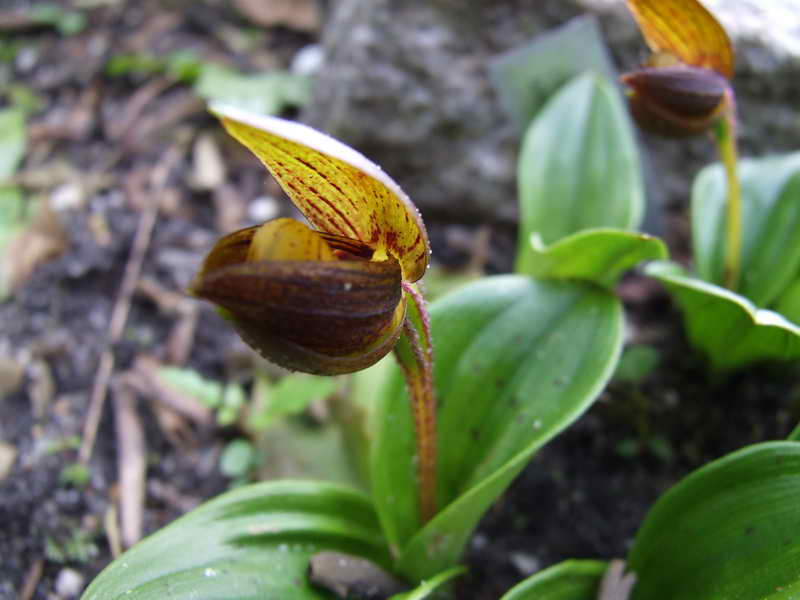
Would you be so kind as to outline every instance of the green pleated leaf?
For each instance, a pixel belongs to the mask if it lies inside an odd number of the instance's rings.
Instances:
[[[631,600],[772,600],[796,598],[800,595],[800,538],[797,534],[800,518],[800,442],[781,441],[757,444],[735,452],[692,473],[662,496],[648,514],[637,536],[628,561],[628,568],[638,575]]]
[[[742,160],[739,164],[742,192],[742,277],[737,291],[761,307],[767,307],[781,294],[800,271],[800,198],[800,151],[787,155]],[[702,170],[695,181],[692,192],[692,227],[695,267],[700,278],[719,285],[724,282],[723,271],[725,212],[727,189],[722,165],[716,164]]]
[[[435,356],[435,380],[438,399],[439,461],[438,496],[439,513],[420,530],[417,507],[413,428],[405,387],[398,373],[384,394],[371,460],[372,493],[388,540],[399,557],[399,570],[413,579],[427,578],[455,564],[478,520],[541,446],[565,428],[587,409],[611,375],[620,351],[622,335],[621,307],[617,299],[607,291],[588,283],[534,280],[523,276],[496,276],[465,286],[432,304],[431,311]]]
[[[723,288],[689,275],[677,264],[666,262],[653,262],[646,267],[646,273],[662,282],[683,311],[685,325],[690,342],[706,354],[716,369],[731,369],[753,362],[767,360],[794,360],[800,358],[800,328],[776,312],[758,308],[746,298]]]
[[[0,183],[3,183],[15,173],[26,151],[26,124],[25,111],[19,108],[7,108],[0,111]]]
[[[613,81],[617,76],[609,55],[608,48],[595,15],[582,15],[571,20],[564,25],[537,36],[530,42],[494,57],[490,62],[490,75],[501,102],[517,126],[524,130],[539,110],[559,87],[574,77],[586,71],[594,71]]]
[[[369,457],[370,449],[377,426],[377,397],[388,381],[396,367],[395,357],[390,354],[371,367],[357,372],[350,376],[350,389],[346,400],[337,406],[336,412],[341,428],[341,434],[344,445],[361,481],[369,482]]]
[[[439,597],[439,593],[446,589],[449,584],[457,577],[466,573],[465,567],[454,567],[423,582],[413,590],[392,596],[391,600],[425,600],[430,598]]]
[[[280,71],[275,71],[254,75],[241,73],[218,64],[206,63],[201,66],[194,88],[198,95],[206,101],[223,103],[260,114],[278,114],[287,107],[304,106],[310,97],[311,81],[307,76]]]
[[[544,246],[539,237],[534,233],[525,274],[548,279],[577,279],[590,281],[607,288],[614,287],[623,273],[645,260],[667,259],[667,249],[663,242],[657,238],[644,234],[613,229],[590,229],[573,234],[561,239],[549,246]]]
[[[527,130],[522,145],[518,166],[520,213],[521,220],[516,270],[528,273],[530,257],[529,241],[531,234],[538,233],[545,244],[550,244],[565,236],[587,228],[612,227],[622,229],[637,229],[642,217],[644,196],[638,153],[627,111],[616,88],[604,78],[586,73],[567,84],[550,100]]]
[[[26,202],[21,188],[10,182],[25,155],[27,143],[27,135],[25,110],[21,108],[7,108],[0,111],[0,302],[10,293],[12,270],[8,261],[12,260],[6,252],[8,244],[23,230],[30,220],[30,210],[26,211]]]
[[[800,279],[796,279],[787,286],[775,303],[775,310],[794,323],[800,325]]]
[[[329,599],[332,595],[312,587],[306,576],[310,556],[321,550],[335,550],[363,556],[385,567],[391,563],[369,498],[347,488],[317,482],[279,481],[238,488],[204,504],[136,545],[108,566],[92,583],[83,595],[83,600],[162,600],[166,598],[190,598],[243,600],[247,599],[282,598],[297,600]]]
[[[600,583],[607,567],[607,562],[591,560],[567,560],[546,569],[528,578],[504,594],[500,600],[595,600]]]

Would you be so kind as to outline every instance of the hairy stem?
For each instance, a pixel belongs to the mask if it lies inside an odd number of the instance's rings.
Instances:
[[[737,288],[741,274],[742,228],[741,190],[738,172],[738,163],[736,139],[736,111],[734,95],[729,87],[725,95],[725,106],[723,115],[714,130],[718,151],[725,169],[728,191],[726,207],[725,245],[724,264],[724,283],[727,288],[733,290]]]
[[[437,455],[436,420],[436,402],[433,381],[433,353],[430,329],[430,322],[423,298],[417,289],[410,284],[403,283],[404,290],[410,299],[409,313],[404,324],[402,343],[395,348],[395,354],[403,371],[408,387],[415,429],[417,456],[417,470],[420,519],[422,523],[426,522],[436,513],[436,465]]]

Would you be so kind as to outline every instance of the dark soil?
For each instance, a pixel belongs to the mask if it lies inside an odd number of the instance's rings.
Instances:
[[[280,24],[260,28],[224,2],[106,2],[83,12],[89,21],[82,31],[69,37],[37,22],[4,20],[2,14],[30,14],[29,2],[0,3],[0,45],[8,56],[0,65],[0,102],[10,102],[9,83],[24,85],[42,101],[30,119],[29,144],[20,179],[29,197],[51,197],[59,190],[81,188],[82,198],[56,209],[65,246],[58,256],[38,266],[0,306],[0,356],[24,368],[24,379],[1,394],[0,440],[17,452],[11,472],[0,483],[0,598],[19,598],[27,582],[31,599],[71,597],[62,577],[71,568],[87,582],[112,558],[105,523],[119,495],[115,387],[141,357],[188,366],[211,379],[248,382],[253,356],[209,307],[197,305],[197,325],[187,342],[178,329],[183,314],[168,302],[182,292],[212,240],[227,228],[252,223],[246,207],[263,192],[264,170],[227,140],[189,88],[158,74],[107,75],[105,65],[114,54],[145,51],[161,55],[187,47],[201,57],[253,72],[268,65],[285,68],[299,49],[318,39],[319,30],[299,31]],[[586,416],[546,447],[486,517],[469,549],[470,576],[461,598],[493,599],[533,571],[568,557],[623,557],[647,509],[661,493],[692,469],[749,443],[784,437],[800,418],[800,378],[777,367],[757,367],[720,380],[710,378],[701,358],[692,353],[680,333],[680,318],[659,288],[635,275],[621,286],[636,340],[654,345],[662,356],[656,370],[636,383],[613,383]],[[148,534],[229,485],[217,466],[221,448],[238,432],[207,421],[172,415],[170,422],[145,394],[136,407],[146,438],[147,473],[144,532]],[[89,482],[82,486],[65,477],[65,469],[79,460],[77,453],[101,356],[108,346],[109,322],[142,217],[154,193],[162,200],[123,334],[113,345],[114,373],[91,458]],[[229,175],[220,189],[199,189],[192,181],[192,144],[200,133],[211,134],[225,152]],[[467,249],[475,228],[456,223],[428,222],[436,261],[453,268],[472,259]],[[491,229],[491,250],[485,261],[488,272],[503,272],[510,266],[514,232],[500,227]],[[161,186],[152,180],[163,168],[168,170]],[[233,217],[222,208],[240,208]]]

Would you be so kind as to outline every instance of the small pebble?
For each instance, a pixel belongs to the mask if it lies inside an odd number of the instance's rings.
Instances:
[[[85,194],[80,184],[76,183],[66,183],[57,187],[51,192],[50,199],[50,207],[57,212],[76,209],[80,208],[84,204],[85,198]]]
[[[39,54],[38,50],[32,46],[22,46],[16,54],[16,67],[21,72],[26,72],[31,70],[35,67],[38,60]]]
[[[325,54],[321,45],[317,44],[311,44],[304,47],[297,52],[291,64],[290,69],[293,73],[301,75],[313,75],[319,70],[324,62]]]
[[[526,576],[531,575],[541,569],[541,564],[538,558],[532,555],[520,552],[510,553],[509,559],[512,564],[521,574]]]
[[[488,545],[489,541],[485,534],[477,533],[472,536],[471,543],[472,547],[476,550],[480,550],[484,548]]]
[[[78,572],[70,568],[64,568],[58,573],[55,584],[55,590],[59,597],[67,599],[77,598],[83,589],[84,585],[84,577]]]

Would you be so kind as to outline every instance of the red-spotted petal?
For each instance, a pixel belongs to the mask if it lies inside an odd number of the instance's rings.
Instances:
[[[374,249],[372,260],[379,261],[388,256],[394,257],[400,264],[404,279],[412,282],[421,278],[428,266],[429,246],[426,230],[417,209],[400,187],[375,164],[350,147],[320,132],[302,124],[273,117],[253,114],[233,107],[213,105],[210,110],[220,117],[227,131],[250,150],[263,162],[292,200],[313,226],[324,232],[357,240]]]

